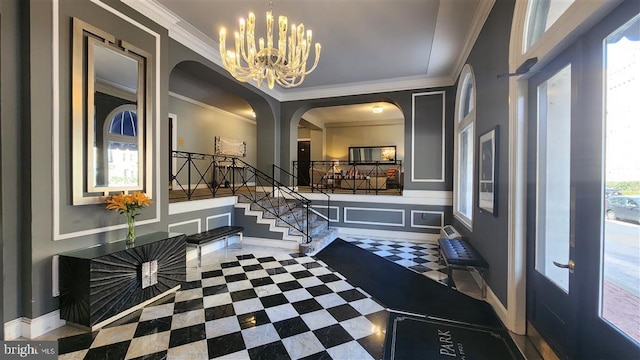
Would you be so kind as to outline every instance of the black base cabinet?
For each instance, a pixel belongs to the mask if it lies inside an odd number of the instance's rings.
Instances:
[[[65,253],[59,255],[60,313],[61,319],[95,329],[107,324],[106,320],[113,320],[130,309],[160,295],[176,290],[186,279],[186,235],[161,232],[138,237],[133,246],[127,246],[124,241],[116,242]]]

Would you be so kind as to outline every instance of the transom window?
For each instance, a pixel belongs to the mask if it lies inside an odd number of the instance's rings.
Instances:
[[[527,16],[526,31],[524,41],[524,46],[523,53],[527,52],[542,36],[560,17],[574,2],[576,0],[530,0],[528,5]]]

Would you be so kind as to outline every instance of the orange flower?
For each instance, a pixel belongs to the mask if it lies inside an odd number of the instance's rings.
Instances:
[[[128,194],[121,194],[109,196],[106,200],[106,209],[117,211],[122,214],[124,214],[128,217],[134,217],[138,215],[141,208],[148,207],[151,203],[151,201],[144,192],[135,192]]]

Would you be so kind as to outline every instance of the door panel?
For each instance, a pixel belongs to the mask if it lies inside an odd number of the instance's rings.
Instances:
[[[298,186],[309,186],[310,182],[309,176],[309,172],[311,157],[310,145],[310,141],[298,141],[298,150],[297,154],[298,162],[298,171],[297,175],[298,179]]]
[[[625,1],[529,80],[528,175],[527,198],[527,320],[561,358],[584,359],[640,359],[640,224],[634,221],[607,218],[609,203],[621,197],[637,197],[640,205],[640,152],[637,148],[640,137],[640,60],[640,1]],[[636,210],[620,200],[619,218],[628,217],[635,218]],[[615,188],[622,194],[608,197],[605,188]],[[566,69],[570,69],[570,81],[560,82]],[[550,265],[554,260],[560,267]]]

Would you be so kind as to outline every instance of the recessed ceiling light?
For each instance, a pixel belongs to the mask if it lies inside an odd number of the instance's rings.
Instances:
[[[378,105],[372,107],[372,112],[378,114],[378,113],[382,113],[383,111],[383,107]]]

